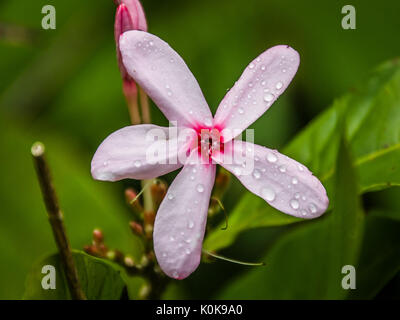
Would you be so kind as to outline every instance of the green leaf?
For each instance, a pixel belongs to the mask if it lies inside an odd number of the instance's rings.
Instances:
[[[335,171],[335,163],[340,143],[340,126],[344,125],[347,139],[353,156],[353,162],[360,185],[358,192],[362,193],[379,190],[400,184],[400,65],[398,60],[386,63],[374,71],[366,83],[334,102],[332,106],[312,121],[282,152],[308,166],[323,183],[331,197],[333,183]],[[209,250],[216,250],[229,246],[241,231],[256,227],[282,225],[299,221],[299,219],[286,217],[265,203],[265,201],[255,196],[246,195],[229,216],[230,226],[227,231],[220,231],[218,227],[208,235],[205,242],[205,247]]]
[[[221,230],[220,226],[215,229],[207,236],[203,246],[207,251],[215,251],[228,246],[231,244],[239,233],[247,229],[259,227],[279,226],[301,221],[301,219],[290,216],[273,209],[262,199],[251,193],[246,193],[242,198],[232,213],[228,213],[229,218],[229,227],[225,230]]]
[[[386,63],[373,72],[367,82],[353,90],[348,94],[335,102],[332,107],[323,113],[295,138],[283,152],[305,164],[321,179],[329,191],[331,187],[335,169],[334,165],[338,147],[338,124],[345,119],[346,138],[353,155],[353,162],[360,180],[360,192],[383,189],[395,185],[400,185],[400,71],[400,64],[398,59]]]
[[[113,300],[120,299],[124,288],[125,284],[120,275],[120,270],[116,269],[111,263],[86,254],[86,253],[74,250],[73,255],[79,278],[82,289],[86,295],[87,299],[94,300]],[[26,289],[23,298],[33,300],[60,300],[70,299],[71,297],[66,280],[64,271],[58,254],[54,254],[35,263],[26,280]],[[56,273],[56,289],[43,289],[42,284],[42,280],[48,273],[42,274],[42,268],[46,265],[54,266]]]
[[[391,213],[379,212],[369,212],[366,219],[364,239],[359,264],[356,269],[357,273],[356,281],[357,285],[356,290],[351,290],[350,294],[350,298],[355,299],[369,299],[374,298],[377,293],[383,288],[385,284],[393,278],[400,270],[400,223],[399,219],[393,220]]]
[[[335,202],[334,210],[322,218],[301,225],[281,238],[262,260],[267,263],[265,267],[254,269],[247,274],[239,278],[224,290],[218,298],[229,299],[248,298],[255,299],[338,299],[346,297],[347,291],[341,288],[341,270],[344,265],[356,265],[358,258],[363,226],[363,214],[359,205],[357,180],[348,151],[344,143],[341,142],[337,162],[337,172],[335,180],[334,196],[331,200]]]

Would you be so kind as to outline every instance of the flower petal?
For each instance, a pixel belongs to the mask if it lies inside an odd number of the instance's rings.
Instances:
[[[275,208],[281,211],[294,216],[304,218],[315,218],[324,213],[328,206],[329,202],[325,189],[319,180],[304,166],[298,162],[276,151],[250,143],[241,141],[234,140],[224,145],[224,153],[213,157],[215,161],[234,174],[243,184],[246,188],[266,201]]]
[[[199,160],[193,163],[189,161],[175,179],[169,188],[166,196],[161,204],[156,216],[153,236],[155,253],[159,264],[162,269],[167,275],[176,279],[183,279],[190,275],[198,266],[200,262],[203,238],[205,231],[208,210],[211,192],[215,178],[216,165],[202,165]],[[197,151],[193,151],[190,158],[192,161],[194,156],[198,157]]]
[[[175,127],[167,128],[154,125],[146,124],[125,127],[109,135],[102,143],[97,150],[92,160],[91,167],[92,176],[98,180],[111,181],[115,181],[127,178],[136,179],[148,179],[160,176],[180,168],[183,164],[182,159],[187,159],[186,155],[190,142],[189,140],[196,137],[195,131],[187,128],[181,129]]]
[[[177,121],[179,126],[187,126],[191,127],[202,126],[210,127],[212,124],[212,115],[199,86],[195,78],[181,57],[165,42],[159,38],[149,33],[138,31],[129,31],[120,36],[120,48],[122,55],[124,64],[129,74],[146,92],[170,121]]]
[[[214,120],[215,126],[228,129],[223,132],[224,141],[226,142],[237,136],[262,115],[285,90],[294,76],[299,66],[300,58],[297,52],[289,46],[280,45],[270,48],[255,59],[249,65],[244,71],[240,78],[222,100],[217,110]]]

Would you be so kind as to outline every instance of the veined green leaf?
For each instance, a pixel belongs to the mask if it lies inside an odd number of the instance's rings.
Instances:
[[[359,193],[379,190],[400,184],[400,62],[396,60],[384,64],[374,72],[366,83],[334,102],[332,106],[308,125],[282,152],[306,165],[322,182],[326,188],[330,197],[332,196],[332,189],[335,172],[335,162],[338,154],[340,134],[339,124],[344,125],[347,139],[353,158],[353,165],[359,180]],[[205,243],[206,250],[217,250],[230,245],[241,231],[256,227],[283,225],[301,220],[283,215],[256,196],[245,195],[233,212],[229,215],[230,227],[225,231],[221,231],[217,228],[207,236]]]
[[[116,269],[112,264],[108,262],[89,255],[83,252],[78,251],[74,251],[73,255],[79,278],[82,289],[86,295],[87,299],[94,300],[111,300],[120,299],[124,288],[125,284],[120,275],[120,270]],[[54,254],[47,257],[36,263],[31,270],[26,280],[26,286],[24,295],[24,299],[39,300],[51,300],[55,299],[60,300],[70,299],[71,297],[60,258],[58,254]],[[55,268],[55,289],[44,289],[42,286],[42,279],[47,275],[42,273],[42,267],[49,264]]]
[[[224,290],[218,298],[236,299],[240,298],[251,299],[338,299],[345,298],[348,292],[341,287],[341,280],[344,275],[341,272],[344,265],[357,265],[363,227],[363,214],[359,205],[357,180],[348,151],[344,143],[341,143],[338,154],[333,200],[335,204],[333,211],[324,217],[301,226],[281,238],[262,260],[268,262],[267,267],[254,269],[244,276],[240,277]]]

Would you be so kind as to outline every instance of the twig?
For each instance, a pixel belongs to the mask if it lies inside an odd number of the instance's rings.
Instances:
[[[68,285],[73,299],[76,300],[85,300],[86,297],[80,285],[76,267],[73,258],[70,245],[66,233],[65,227],[63,221],[63,215],[60,209],[57,197],[51,178],[49,167],[44,156],[45,148],[43,144],[39,142],[37,142],[32,145],[31,151],[34,161],[34,163],[47,211],[49,220],[58,249],[65,272]]]

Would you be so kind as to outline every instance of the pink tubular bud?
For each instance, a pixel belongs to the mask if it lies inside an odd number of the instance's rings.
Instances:
[[[128,84],[125,89],[130,88],[136,91],[136,87],[134,82],[127,72],[123,64],[121,55],[119,47],[119,39],[122,34],[127,31],[132,30],[136,30],[147,31],[147,24],[143,8],[138,0],[113,0],[118,6],[115,19],[114,30],[114,34],[116,45],[118,62],[122,78],[124,83],[127,82]]]

